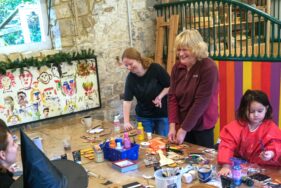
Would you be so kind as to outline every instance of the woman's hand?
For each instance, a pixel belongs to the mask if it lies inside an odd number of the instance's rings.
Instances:
[[[230,174],[231,174],[231,166],[228,164],[224,164],[221,169],[218,173],[219,177],[220,175],[227,176]]]
[[[134,127],[130,122],[126,122],[125,124],[124,122],[124,129],[127,131],[134,129]]]
[[[168,138],[171,143],[176,143],[176,136],[175,123],[171,123],[169,129]]]
[[[274,152],[269,150],[270,151],[265,151],[260,153],[260,158],[264,161],[268,161],[272,159],[275,155]]]
[[[152,101],[156,107],[157,107],[161,108],[162,106],[162,102],[161,101],[162,99],[158,96],[153,100]]]
[[[178,144],[182,144],[185,138],[187,131],[183,130],[185,129],[180,128],[177,132],[176,137],[176,143]]]

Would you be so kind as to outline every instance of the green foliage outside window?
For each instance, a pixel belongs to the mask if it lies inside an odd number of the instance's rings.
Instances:
[[[0,0],[0,24],[4,22],[11,13],[15,10],[18,5],[25,3],[30,3],[35,4],[40,0]],[[32,15],[28,15],[28,25],[30,33],[30,37],[32,42],[40,42],[41,40],[41,34],[40,30],[39,17],[34,13],[30,14]],[[8,45],[24,44],[24,40],[22,35],[22,31],[17,31],[15,32],[6,34],[1,37],[5,44]],[[17,20],[11,20],[10,23],[16,25],[20,25],[20,22]]]

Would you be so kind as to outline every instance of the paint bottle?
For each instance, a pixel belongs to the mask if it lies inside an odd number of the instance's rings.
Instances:
[[[121,138],[117,138],[116,140],[115,138],[116,145],[115,149],[118,150],[122,150],[123,148],[122,143],[122,139]]]
[[[139,141],[143,141],[145,136],[144,135],[144,129],[142,125],[142,122],[138,122],[137,126],[138,138]]]
[[[111,138],[110,142],[109,143],[109,147],[113,149],[117,148],[116,147],[116,143],[115,140]]]
[[[113,120],[114,130],[115,134],[119,134],[120,132],[120,123],[119,116],[121,115],[117,115],[115,116],[114,117],[114,122]]]
[[[233,182],[235,186],[240,186],[242,182],[242,174],[241,170],[242,172],[241,165],[240,167],[241,161],[239,159],[235,158],[231,158],[232,163],[233,162],[231,171],[232,175]]]
[[[125,131],[124,136],[123,142],[124,144],[124,148],[127,149],[131,148],[131,142],[127,131],[126,133]]]

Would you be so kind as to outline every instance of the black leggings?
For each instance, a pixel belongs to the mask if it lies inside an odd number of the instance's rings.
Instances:
[[[214,128],[211,129],[210,129],[199,131],[193,131],[187,132],[186,136],[185,137],[185,141],[190,143],[202,146],[209,148],[213,148],[214,146]]]

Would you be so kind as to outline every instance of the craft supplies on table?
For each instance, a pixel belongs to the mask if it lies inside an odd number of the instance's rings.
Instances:
[[[181,174],[177,172],[174,168],[168,168],[164,169],[161,169],[157,170],[154,174],[156,185],[156,187],[163,188],[174,187],[181,188]]]
[[[130,149],[126,149],[118,150],[111,148],[110,149],[109,142],[107,142],[102,146],[100,145],[104,153],[104,158],[107,160],[112,161],[116,161],[126,159],[133,160],[137,160],[139,155],[139,145],[137,144],[132,144]]]
[[[168,158],[164,155],[162,150],[158,150],[157,153],[159,154],[160,160],[159,159],[160,166],[170,165],[171,164],[175,163],[173,160]]]
[[[82,156],[90,160],[93,160],[95,158],[94,153],[94,152],[93,148],[84,148],[86,149],[81,149],[80,152]]]
[[[142,122],[138,122],[137,126],[138,134],[138,139],[139,141],[143,141],[145,136],[144,133],[144,129],[142,125]]]
[[[138,169],[138,165],[132,161],[126,159],[124,160],[117,161],[112,163],[112,167],[120,172],[124,173],[130,171]]]
[[[99,163],[104,161],[104,155],[103,151],[96,151],[95,154],[95,162]]]
[[[125,132],[124,135],[124,140],[123,138],[124,142],[123,140],[124,146],[124,148],[127,149],[131,148],[131,143],[128,132]]]
[[[149,142],[141,142],[140,144],[142,148],[149,148],[150,144]]]
[[[95,162],[99,163],[104,161],[104,155],[103,151],[99,145],[94,145],[93,148],[95,155]]]
[[[81,164],[81,155],[80,150],[77,150],[72,152],[74,162],[79,163],[77,164]]]
[[[197,172],[194,170],[192,170],[188,172],[183,174],[182,178],[182,182],[187,183],[187,184],[192,183],[192,181],[196,180],[198,175],[197,176]]]

